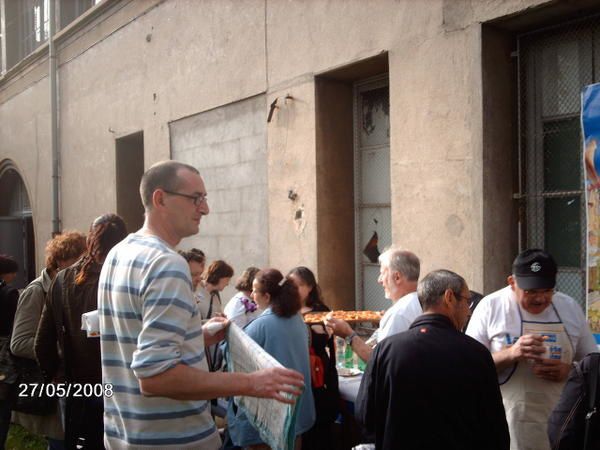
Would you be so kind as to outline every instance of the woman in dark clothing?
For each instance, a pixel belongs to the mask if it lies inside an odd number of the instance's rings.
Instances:
[[[16,276],[18,269],[18,265],[15,260],[8,256],[0,254],[0,346],[9,346],[9,335],[11,334],[19,296],[18,290],[10,285]],[[10,399],[0,397],[0,448],[4,448],[5,441],[7,436],[11,417],[11,406]],[[9,397],[9,389],[5,388],[2,396]]]
[[[81,330],[81,314],[97,310],[97,295],[99,278],[102,265],[110,249],[127,236],[126,225],[120,216],[113,214],[107,214],[97,218],[92,224],[87,240],[87,250],[83,257],[73,265],[62,271],[57,275],[49,289],[36,337],[34,348],[36,357],[49,382],[56,378],[61,361],[57,349],[57,342],[62,354],[65,383],[96,386],[102,383],[100,344],[99,338],[87,338],[85,331]],[[65,422],[65,449],[103,449],[103,398],[92,396],[86,399],[82,392],[82,397],[68,396],[66,401]]]
[[[338,377],[335,358],[334,337],[329,335],[324,325],[312,325],[310,329],[310,340],[311,372],[324,372],[322,377],[312,377],[312,389],[315,403],[316,415],[315,425],[303,435],[302,442],[303,449],[318,450],[325,450],[334,448],[332,427],[338,413],[339,394]],[[302,305],[301,313],[330,311],[321,298],[321,292],[313,272],[308,268],[302,266],[292,269],[287,276],[297,285]]]

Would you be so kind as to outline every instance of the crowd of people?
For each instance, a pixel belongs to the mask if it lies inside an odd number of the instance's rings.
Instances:
[[[420,279],[420,260],[413,252],[393,246],[379,256],[379,282],[391,303],[371,339],[363,340],[348,322],[329,316],[320,324],[305,325],[301,315],[329,311],[314,273],[308,267],[295,267],[285,275],[273,268],[248,267],[235,282],[236,294],[225,304],[220,295],[234,276],[234,269],[224,260],[207,261],[201,249],[176,250],[182,239],[197,233],[203,216],[210,213],[203,179],[194,167],[170,160],[153,165],[141,178],[140,193],[145,212],[144,227],[128,235],[124,221],[115,214],[100,215],[91,225],[87,237],[77,232],[65,232],[51,239],[46,248],[46,263],[41,275],[20,293],[9,285],[18,269],[12,258],[0,256],[0,350],[9,347],[16,365],[46,383],[103,387],[102,395],[57,396],[31,404],[0,389],[0,442],[3,446],[11,420],[46,438],[50,449],[268,449],[261,433],[234,400],[236,396],[259,397],[296,405],[294,429],[295,449],[316,450],[336,449],[334,426],[341,409],[334,336],[341,338],[367,364],[355,404],[356,419],[362,427],[363,441],[381,449],[548,449],[561,438],[558,428],[571,418],[553,414],[573,363],[598,349],[579,305],[569,296],[555,291],[557,266],[550,254],[534,248],[517,255],[506,287],[483,298],[473,310],[475,296],[462,276],[448,270],[435,270]],[[224,370],[223,343],[227,327],[236,325],[283,366],[243,374]],[[211,400],[227,398],[226,431],[219,433]],[[82,330],[82,315],[98,311],[98,339]]]

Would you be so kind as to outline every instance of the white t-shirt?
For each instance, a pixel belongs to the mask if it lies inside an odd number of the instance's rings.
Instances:
[[[389,336],[408,330],[413,321],[419,316],[423,314],[421,306],[416,292],[412,292],[397,300],[385,313],[381,320],[379,329],[377,330],[375,339],[377,343]]]
[[[555,322],[561,320],[574,348],[574,361],[579,360],[589,353],[597,350],[596,343],[580,306],[571,297],[559,292],[555,293],[552,298],[552,304],[539,314],[532,314],[519,307],[516,297],[510,285],[483,298],[474,311],[465,333],[484,345],[493,353],[502,349],[505,345],[514,343],[521,335],[521,317],[518,312],[520,308],[523,320],[538,322]]]

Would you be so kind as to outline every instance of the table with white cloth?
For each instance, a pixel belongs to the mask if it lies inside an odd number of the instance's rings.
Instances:
[[[340,449],[350,449],[364,441],[364,437],[362,434],[362,427],[357,424],[355,417],[355,404],[362,378],[362,373],[352,376],[339,376],[340,410],[340,416],[338,422],[340,429]]]
[[[339,376],[339,390],[341,399],[347,402],[354,404],[356,400],[360,386],[362,378],[362,373],[357,375],[348,377]]]

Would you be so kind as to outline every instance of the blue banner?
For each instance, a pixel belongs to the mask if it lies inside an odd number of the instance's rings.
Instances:
[[[589,323],[598,343],[600,344],[600,145],[600,84],[586,86],[582,93],[582,107],[581,118],[583,138],[583,158],[586,178],[585,183],[587,222],[587,305],[586,312]]]

